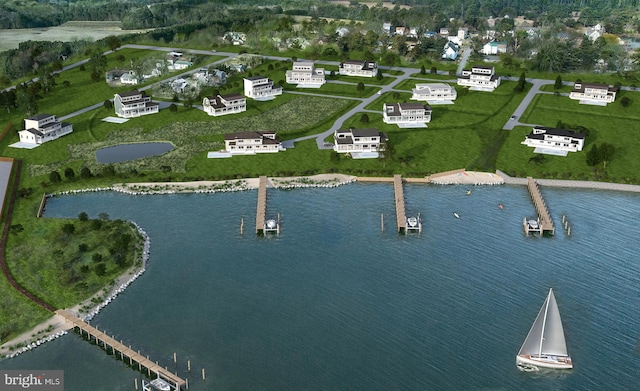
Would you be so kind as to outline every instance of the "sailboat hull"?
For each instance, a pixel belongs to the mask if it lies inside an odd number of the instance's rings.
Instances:
[[[516,358],[516,363],[518,366],[529,367],[543,368],[558,369],[572,369],[573,367],[570,356],[544,356],[540,357],[528,355],[517,355]]]

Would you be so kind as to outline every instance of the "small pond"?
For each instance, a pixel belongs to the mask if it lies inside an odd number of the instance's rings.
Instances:
[[[172,150],[174,147],[171,143],[163,142],[155,142],[151,143],[140,143],[124,144],[103,148],[96,151],[96,158],[98,163],[106,164],[111,163],[118,163],[147,157],[160,155]]]

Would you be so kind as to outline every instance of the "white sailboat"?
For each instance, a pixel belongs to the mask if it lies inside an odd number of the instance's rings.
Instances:
[[[572,358],[568,355],[563,327],[558,307],[552,289],[550,289],[547,297],[534,322],[516,358],[516,364],[521,368],[525,370],[537,370],[541,368],[564,369],[572,369]]]

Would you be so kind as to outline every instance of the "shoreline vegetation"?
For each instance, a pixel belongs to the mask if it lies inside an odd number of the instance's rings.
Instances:
[[[258,189],[259,178],[245,178],[231,181],[207,181],[152,183],[121,183],[110,187],[72,190],[46,195],[48,197],[99,191],[114,191],[134,195],[189,193],[208,193],[251,190]],[[143,240],[139,262],[98,293],[67,310],[86,320],[90,320],[105,306],[111,302],[145,271],[150,251],[150,238],[143,229],[133,222]],[[58,315],[54,315],[46,321],[0,345],[0,358],[11,358],[67,333],[72,328]],[[491,173],[461,170],[420,178],[402,178],[406,183],[421,184],[482,186],[493,185],[526,185],[528,179],[509,176],[502,172]],[[320,175],[293,177],[268,177],[267,184],[268,188],[283,189],[318,187],[335,187],[356,182],[367,183],[393,183],[393,177],[362,177],[340,174],[318,174]],[[535,179],[542,186],[632,192],[640,193],[640,185],[632,185],[603,182],[563,180]]]

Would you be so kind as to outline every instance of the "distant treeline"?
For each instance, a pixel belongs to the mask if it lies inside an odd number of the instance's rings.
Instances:
[[[353,0],[348,7],[327,1],[303,0],[144,0],[105,1],[84,0],[37,3],[8,0],[0,4],[0,29],[11,29],[56,26],[68,21],[121,21],[124,29],[169,27],[179,24],[199,22],[211,23],[226,17],[229,9],[250,8],[256,13],[269,12],[275,14],[301,15],[325,18],[334,18],[369,21],[394,21],[398,24],[423,25],[429,29],[443,27],[452,17],[461,20],[473,27],[481,28],[481,21],[490,16],[523,16],[535,20],[545,19],[554,20],[570,17],[573,12],[580,12],[581,24],[590,25],[607,21],[614,25],[622,25],[633,21],[634,15],[640,8],[640,0],[396,0],[394,9],[378,6],[370,8]],[[401,4],[415,7],[410,10],[401,9]]]

